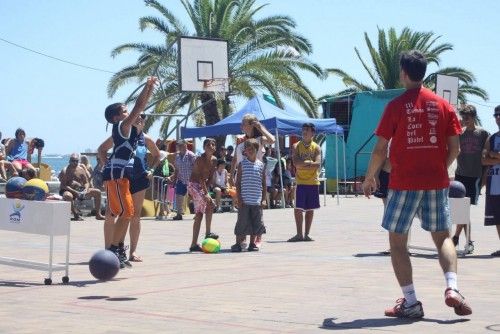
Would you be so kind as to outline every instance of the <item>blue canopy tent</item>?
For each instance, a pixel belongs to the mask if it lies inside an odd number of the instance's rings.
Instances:
[[[201,127],[181,127],[181,138],[188,138],[207,137],[221,135],[234,135],[241,134],[241,121],[244,115],[249,114],[254,114],[266,127],[273,134],[277,133],[280,135],[301,135],[302,124],[309,122],[315,125],[317,133],[338,134],[344,133],[342,127],[337,125],[335,119],[324,119],[308,118],[305,114],[298,112],[287,106],[284,110],[276,106],[259,96],[255,96],[246,103],[240,110],[217,123],[213,125]]]
[[[213,125],[201,127],[181,127],[181,138],[190,138],[207,137],[221,135],[234,135],[241,134],[241,121],[245,114],[254,114],[268,130],[277,137],[280,135],[301,135],[302,131],[302,125],[305,123],[311,123],[315,125],[316,133],[335,134],[337,139],[340,135],[343,139],[343,128],[337,124],[335,118],[325,119],[308,118],[305,114],[298,112],[287,106],[283,110],[259,96],[253,96],[240,110],[217,123]],[[281,164],[279,145],[279,141],[277,141],[277,148],[278,160]],[[338,166],[338,154],[335,165]],[[279,169],[281,175],[281,165]],[[344,144],[344,140],[340,141]],[[338,145],[338,140],[335,144]],[[283,206],[285,201],[282,201]]]

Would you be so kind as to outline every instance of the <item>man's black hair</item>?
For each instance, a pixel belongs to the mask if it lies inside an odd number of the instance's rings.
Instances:
[[[420,52],[416,50],[410,50],[412,51],[402,52],[400,59],[400,65],[401,69],[405,72],[412,81],[417,82],[422,81],[425,75],[427,65],[427,61],[424,55]]]
[[[222,159],[218,159],[217,162],[217,166],[221,165],[225,165],[225,161]]]
[[[39,149],[44,148],[44,140],[40,138],[33,138],[32,141],[34,148]]]
[[[114,123],[113,120],[114,116],[118,115],[121,111],[121,110],[123,103],[114,103],[106,107],[105,112],[105,117],[106,121],[110,123]]]

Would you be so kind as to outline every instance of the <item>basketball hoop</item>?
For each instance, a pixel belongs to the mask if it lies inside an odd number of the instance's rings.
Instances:
[[[226,92],[230,91],[229,90],[229,78],[214,78],[210,80],[203,80],[203,87],[206,92],[213,92],[214,94],[214,98],[218,101],[224,101],[226,97]]]

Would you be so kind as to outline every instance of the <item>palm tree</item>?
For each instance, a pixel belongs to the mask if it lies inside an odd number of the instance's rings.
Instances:
[[[153,96],[153,113],[160,113],[166,110],[174,113],[186,106],[195,107],[201,104],[206,125],[214,124],[232,112],[228,94],[219,104],[206,93],[198,93],[180,94],[177,79],[177,58],[176,41],[179,36],[194,36],[208,38],[220,38],[228,41],[229,55],[229,85],[231,94],[249,98],[262,91],[272,95],[279,105],[283,106],[282,98],[287,97],[295,101],[311,116],[316,116],[317,104],[314,96],[299,77],[299,71],[308,71],[319,77],[324,76],[321,68],[306,58],[312,51],[311,45],[307,39],[294,32],[296,24],[290,17],[278,15],[256,19],[255,15],[266,5],[256,6],[254,0],[180,0],[191,21],[192,30],[188,29],[169,9],[156,0],[145,0],[146,5],[155,9],[162,17],[151,16],[141,17],[139,21],[141,30],[152,29],[160,32],[163,36],[161,45],[152,45],[141,43],[130,43],[118,46],[111,52],[114,57],[126,51],[134,51],[140,54],[137,63],[121,70],[112,77],[108,86],[108,96],[113,96],[119,88],[132,80],[142,80],[153,72],[157,72],[163,85]],[[171,122],[168,117],[162,124],[161,131],[167,130]],[[150,119],[146,124],[147,128],[155,121]],[[132,100],[136,96],[135,92],[129,96]]]
[[[383,29],[378,28],[378,46],[376,49],[365,31],[365,41],[371,57],[372,67],[362,58],[357,47],[355,47],[355,52],[362,65],[368,74],[373,85],[364,84],[341,69],[336,68],[326,69],[326,72],[340,77],[348,89],[336,94],[343,94],[352,92],[401,88],[402,86],[399,80],[399,58],[402,51],[419,50],[426,56],[428,63],[439,67],[441,54],[454,48],[450,43],[437,44],[441,36],[435,36],[433,32],[416,32],[405,27],[398,36],[394,28],[390,28],[387,32]],[[430,89],[434,89],[436,75],[441,74],[455,76],[459,78],[459,83],[458,98],[460,103],[466,103],[467,100],[466,95],[472,95],[477,96],[484,100],[488,100],[488,96],[487,92],[474,84],[476,80],[474,75],[468,70],[458,67],[441,68],[424,78],[424,85]]]

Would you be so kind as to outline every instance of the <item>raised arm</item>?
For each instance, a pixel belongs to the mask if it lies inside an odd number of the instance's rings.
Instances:
[[[275,142],[275,138],[267,129],[263,124],[258,121],[254,121],[253,124],[254,128],[260,131],[264,137],[262,142],[263,146],[265,144],[274,144]]]
[[[129,134],[132,126],[140,115],[144,110],[154,90],[155,85],[158,80],[156,77],[149,77],[144,85],[143,89],[138,97],[133,109],[127,117],[121,122],[120,129],[122,134],[127,135]]]

